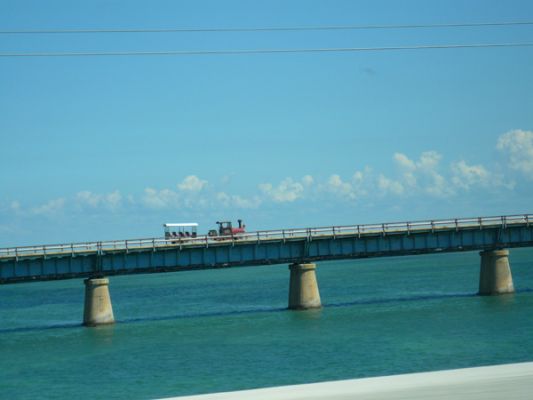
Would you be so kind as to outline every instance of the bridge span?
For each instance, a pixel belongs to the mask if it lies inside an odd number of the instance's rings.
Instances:
[[[500,294],[514,291],[507,248],[533,246],[533,214],[518,215],[407,222],[261,231],[218,237],[200,236],[193,238],[156,238],[0,248],[0,284],[58,279],[86,278],[85,325],[114,322],[109,295],[107,276],[124,274],[169,272],[199,269],[290,263],[289,308],[302,309],[321,306],[315,271],[315,261],[481,250],[480,294]],[[100,317],[95,317],[99,309],[105,310]]]

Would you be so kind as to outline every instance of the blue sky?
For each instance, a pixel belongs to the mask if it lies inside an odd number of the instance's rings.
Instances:
[[[400,52],[141,57],[0,58],[0,246],[160,236],[162,222],[199,222],[204,233],[218,220],[243,218],[251,230],[532,212],[533,178],[533,48],[432,50]],[[187,28],[352,25],[516,21],[533,21],[533,4],[529,1],[264,1],[12,1],[0,0],[0,29]],[[533,42],[533,26],[478,28],[312,32],[31,35],[0,35],[0,52],[191,50],[391,46],[427,44]]]

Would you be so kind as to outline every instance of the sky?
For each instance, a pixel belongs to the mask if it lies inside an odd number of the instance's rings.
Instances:
[[[164,222],[199,222],[201,234],[215,227],[215,221],[243,219],[250,231],[270,229],[533,213],[533,47],[490,48],[328,53],[101,57],[0,57],[0,247],[162,236]],[[176,1],[73,1],[0,0],[0,30],[312,27],[317,26],[431,24],[533,21],[532,1],[406,0]],[[105,33],[95,34],[0,34],[0,53],[282,49],[404,46],[410,45],[533,42],[533,25],[490,27],[272,32]]]

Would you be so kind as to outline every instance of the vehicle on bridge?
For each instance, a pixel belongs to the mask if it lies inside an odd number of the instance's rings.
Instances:
[[[196,238],[197,236],[198,223],[166,223],[162,226],[164,227],[165,239],[172,239],[176,238],[180,239],[192,238]]]
[[[218,221],[215,223],[219,225],[218,230],[213,229],[208,232],[208,236],[212,237],[223,236],[232,236],[236,238],[240,235],[245,234],[245,225],[240,218],[238,221],[238,227],[233,227],[231,221]]]

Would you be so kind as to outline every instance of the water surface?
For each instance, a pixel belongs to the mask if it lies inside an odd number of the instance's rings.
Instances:
[[[510,258],[517,294],[494,297],[476,297],[479,273],[478,253],[459,253],[318,263],[317,273],[324,309],[295,312],[286,311],[289,273],[286,265],[115,277],[110,278],[110,288],[116,320],[116,325],[89,329],[80,326],[83,312],[83,281],[76,280],[8,285],[0,286],[0,398],[142,399],[404,373],[527,361],[533,361],[533,249],[513,249]]]

